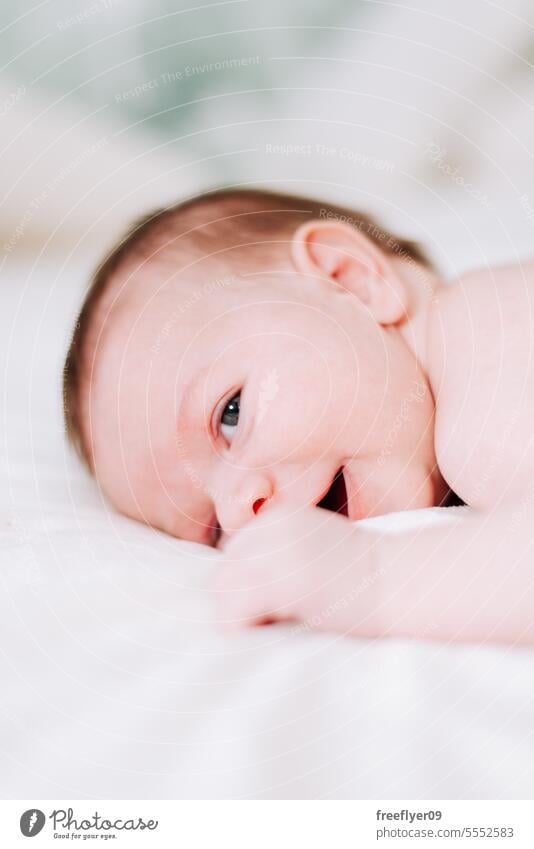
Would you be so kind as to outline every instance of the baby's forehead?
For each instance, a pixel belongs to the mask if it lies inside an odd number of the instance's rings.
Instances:
[[[106,372],[113,361],[124,368],[133,359],[132,367],[140,372],[140,360],[157,359],[162,363],[166,353],[186,348],[196,338],[200,340],[216,334],[218,324],[238,305],[242,305],[243,297],[238,276],[230,272],[201,278],[181,273],[168,273],[165,279],[157,278],[148,268],[131,280],[115,280],[103,299],[93,322],[95,360],[106,361],[100,370]]]
[[[211,355],[220,343],[225,347],[230,339],[238,337],[258,318],[263,322],[273,303],[287,297],[287,277],[274,270],[259,269],[247,271],[224,262],[199,263],[189,267],[177,259],[167,258],[165,264],[145,263],[117,275],[102,302],[98,322],[102,331],[99,347],[100,373],[110,389],[109,371],[127,370],[133,374],[141,378],[146,371],[147,361],[157,371],[174,365],[181,356],[201,357]]]
[[[157,310],[163,303],[167,307],[172,307],[176,314],[183,316],[203,311],[194,307],[199,307],[207,310],[213,303],[226,297],[233,297],[243,284],[242,275],[222,265],[183,267],[183,263],[169,261],[164,265],[148,264],[140,267],[134,272],[111,281],[109,297],[136,310],[152,304]]]

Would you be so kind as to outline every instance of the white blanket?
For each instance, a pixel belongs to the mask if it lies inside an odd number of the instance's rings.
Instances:
[[[224,637],[212,627],[210,603],[204,588],[209,572],[217,567],[217,554],[203,547],[173,540],[97,508],[82,510],[39,510],[4,524],[1,541],[2,573],[2,611],[1,622],[3,703],[1,747],[3,753],[0,791],[4,797],[233,798],[530,797],[534,788],[532,729],[532,653],[522,650],[459,647],[401,641],[365,642],[325,635],[295,635],[289,627],[271,627]]]

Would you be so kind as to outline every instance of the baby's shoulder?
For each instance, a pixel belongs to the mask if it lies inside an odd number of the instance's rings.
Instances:
[[[441,286],[432,303],[428,325],[427,347],[431,382],[448,386],[454,384],[461,390],[467,382],[473,391],[473,375],[483,380],[481,390],[486,382],[494,382],[496,375],[491,373],[495,365],[499,365],[498,380],[512,376],[506,372],[516,372],[517,366],[525,364],[524,355],[532,352],[534,347],[534,261],[517,266],[508,266],[468,272],[456,280]]]
[[[511,266],[470,273],[443,288],[433,306],[428,339],[429,375],[436,403],[435,445],[438,463],[449,484],[469,503],[484,506],[495,496],[495,488],[506,487],[519,468],[531,481],[534,470],[534,451],[532,422],[534,415],[534,265],[520,267]]]

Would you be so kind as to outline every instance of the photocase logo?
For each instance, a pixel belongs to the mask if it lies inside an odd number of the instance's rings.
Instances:
[[[69,807],[68,809],[54,809],[48,816],[55,838],[72,838],[82,836],[77,832],[83,832],[84,841],[89,837],[100,837],[108,840],[110,836],[117,837],[112,832],[155,831],[158,827],[159,821],[151,819],[145,821],[143,817],[119,818],[111,820],[96,811],[89,816],[77,819],[73,808]],[[33,837],[41,832],[45,824],[47,817],[40,809],[31,808],[23,813],[20,819],[20,830],[25,837]]]
[[[20,828],[23,835],[27,837],[33,837],[40,833],[45,824],[45,815],[40,809],[29,809],[23,813],[20,819]]]

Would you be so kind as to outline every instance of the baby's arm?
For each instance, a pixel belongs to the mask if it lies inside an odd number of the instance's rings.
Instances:
[[[440,639],[447,640],[534,644],[534,559],[532,555],[533,535],[532,511],[525,503],[485,512],[456,517],[450,525],[429,527],[397,537],[383,537],[379,543],[380,559],[384,569],[382,622],[395,635],[416,636],[421,633]]]
[[[362,529],[338,515],[311,508],[290,516],[274,508],[253,521],[228,541],[217,577],[216,588],[221,620],[229,627],[290,618],[304,623],[306,627],[365,637],[402,636],[450,640],[534,644],[534,622],[533,511],[527,503],[488,512],[456,516],[450,523],[389,536]]]

